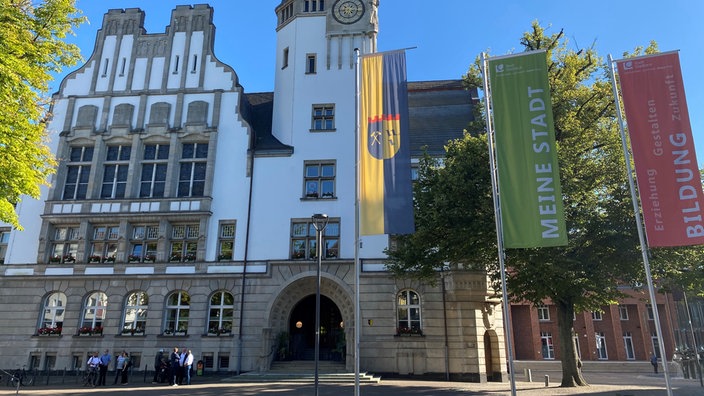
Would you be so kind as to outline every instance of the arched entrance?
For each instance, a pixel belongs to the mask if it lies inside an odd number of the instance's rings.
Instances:
[[[296,304],[291,312],[288,329],[290,336],[290,356],[295,360],[315,360],[315,331],[316,295],[312,294],[303,298]],[[320,331],[319,360],[341,360],[344,356],[345,343],[344,328],[341,312],[335,303],[328,297],[320,295]]]
[[[495,331],[491,330],[484,333],[484,352],[485,366],[487,381],[501,381],[502,378],[499,349],[498,337]]]

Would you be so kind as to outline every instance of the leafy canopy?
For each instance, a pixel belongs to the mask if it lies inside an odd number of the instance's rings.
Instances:
[[[81,58],[79,48],[63,41],[84,19],[75,6],[75,0],[45,0],[36,4],[29,0],[0,0],[0,220],[21,229],[14,207],[24,194],[36,198],[40,195],[40,186],[48,184],[48,177],[54,170],[55,160],[47,144],[46,123],[48,116],[48,83],[52,78],[52,73],[60,71],[62,67],[75,65]]]

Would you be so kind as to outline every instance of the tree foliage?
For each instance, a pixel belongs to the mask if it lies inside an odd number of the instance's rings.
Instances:
[[[46,122],[48,116],[48,82],[52,79],[51,74],[59,71],[62,67],[75,65],[80,59],[79,47],[62,41],[68,34],[72,34],[72,29],[84,21],[75,5],[75,0],[45,0],[36,4],[30,0],[0,0],[0,220],[21,229],[14,207],[21,199],[22,195],[38,198],[41,185],[48,183],[47,178],[53,171],[56,161],[47,145]]]
[[[645,282],[644,269],[621,141],[608,66],[593,48],[573,48],[562,31],[550,35],[535,21],[519,41],[525,51],[546,50],[562,188],[569,243],[565,247],[508,250],[505,257],[509,297],[514,301],[528,301],[537,305],[549,300],[556,306],[559,332],[559,344],[563,370],[562,386],[587,385],[579,370],[572,326],[574,312],[597,311],[624,296],[619,286]],[[486,268],[498,282],[496,238],[483,113],[479,115],[463,139],[449,143],[444,163],[425,158],[420,164],[419,179],[415,187],[416,234],[400,238],[397,248],[389,252],[390,260],[388,266],[397,276],[411,276],[432,280],[439,269],[466,266]],[[658,274],[672,273],[685,262],[694,263],[701,256],[696,249],[658,249],[653,258]],[[483,87],[478,59],[469,69],[464,79],[468,87]],[[640,47],[625,56],[657,52],[656,44],[652,43],[646,49]]]

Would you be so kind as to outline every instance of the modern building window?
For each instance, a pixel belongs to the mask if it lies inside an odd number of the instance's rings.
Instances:
[[[312,110],[312,122],[311,131],[325,131],[334,130],[334,111],[335,107],[331,104],[320,104],[318,105],[313,105]]]
[[[130,253],[128,257],[128,261],[133,262],[140,262],[144,261],[153,262],[156,260],[157,249],[157,245],[159,234],[159,229],[158,225],[134,225],[132,228],[132,233],[130,241],[131,247]]]
[[[305,198],[318,198],[329,199],[335,197],[335,187],[336,165],[334,161],[306,161],[304,164],[304,176]]]
[[[101,191],[101,198],[124,198],[126,188],[131,150],[131,146],[108,146],[106,160],[104,163],[104,170],[103,181]]]
[[[233,224],[220,224],[218,243],[218,260],[232,260],[233,258],[235,237],[236,228],[236,224],[232,223]]]
[[[185,291],[178,291],[170,294],[166,300],[166,309],[165,322],[163,334],[168,335],[183,335],[187,334],[188,328],[188,323],[190,308],[190,296]]]
[[[316,54],[307,54],[306,57],[306,64],[305,73],[308,74],[315,74],[316,72]]]
[[[308,220],[300,220],[292,221],[291,232],[291,259],[313,259],[317,257],[316,236],[316,231],[312,221]],[[335,258],[339,257],[340,226],[339,220],[329,220],[322,236],[323,242],[323,258]]]
[[[10,230],[9,228],[7,229],[0,229],[0,264],[4,264],[8,246],[10,235]]]
[[[115,225],[99,225],[93,227],[93,237],[91,243],[91,254],[88,261],[97,262],[114,262],[117,254],[119,231],[119,226]]]
[[[160,198],[164,197],[169,154],[169,144],[150,144],[144,146],[144,152],[140,182],[140,190],[139,194],[140,198]]]
[[[555,358],[554,347],[552,335],[550,332],[541,332],[541,348],[543,359],[550,360],[554,360]]]
[[[618,306],[619,312],[619,316],[620,320],[625,321],[629,320],[628,310],[628,306],[626,305],[621,304],[619,305]]]
[[[401,290],[397,296],[397,334],[417,334],[422,335],[421,322],[421,313],[420,298],[418,293],[412,290]]]
[[[539,305],[541,306],[537,306],[537,312],[539,321],[548,321],[550,320],[549,307],[544,305]]]
[[[81,146],[83,147],[71,147],[67,167],[66,181],[64,187],[62,200],[73,200],[86,199],[88,184],[91,168],[91,164],[94,147]]]
[[[624,346],[626,354],[626,359],[629,360],[635,360],[635,354],[633,341],[632,334],[629,332],[624,332],[623,335]]]
[[[177,197],[199,197],[204,195],[204,191],[206,175],[208,148],[208,143],[185,143],[182,148],[182,152],[179,176],[178,189]]]
[[[599,321],[603,320],[603,316],[601,311],[593,311],[592,314],[592,319],[595,321]]]
[[[234,298],[231,293],[224,291],[218,291],[212,295],[211,299],[210,299],[207,334],[214,334],[218,335],[223,334],[231,334],[234,315]]]
[[[49,261],[53,263],[71,263],[75,262],[78,248],[79,231],[77,227],[57,227],[54,230],[51,248],[51,255]]]
[[[146,327],[146,322],[149,302],[147,293],[143,291],[139,291],[130,293],[125,302],[122,329],[121,333],[124,335],[144,334]]]
[[[597,359],[602,360],[607,360],[608,358],[606,340],[605,336],[603,332],[599,332],[595,333],[597,352]]]
[[[196,259],[198,238],[199,238],[199,224],[181,224],[172,226],[171,240],[169,261],[193,261]]]
[[[53,292],[44,299],[42,316],[39,325],[38,334],[54,334],[59,335],[61,334],[64,321],[64,316],[67,299],[66,295],[61,292]]]
[[[103,330],[103,325],[106,315],[108,302],[107,295],[102,292],[93,292],[85,298],[83,312],[79,329],[79,334],[94,334],[92,335],[102,334]]]

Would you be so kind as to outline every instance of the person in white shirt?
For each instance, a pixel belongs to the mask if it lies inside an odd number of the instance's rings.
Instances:
[[[189,349],[186,354],[183,365],[183,368],[186,380],[186,385],[190,385],[191,383],[191,370],[194,358],[191,350]]]
[[[93,386],[97,386],[97,378],[98,368],[100,363],[100,359],[97,351],[87,360],[87,369],[92,377],[91,381]]]

